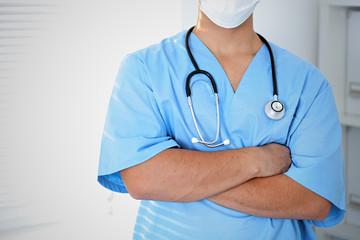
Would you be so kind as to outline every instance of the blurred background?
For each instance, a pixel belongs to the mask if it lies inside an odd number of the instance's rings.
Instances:
[[[111,192],[101,187],[97,182],[97,172],[101,138],[109,99],[120,62],[126,54],[158,42],[196,24],[198,5],[198,0],[155,0],[151,1],[97,0],[80,1],[40,0],[0,0],[0,240],[85,239],[131,239],[139,202],[126,195]],[[356,183],[360,169],[359,149],[360,143],[360,79],[358,74],[360,62],[360,51],[355,40],[360,38],[360,0],[330,0],[326,1],[308,0],[264,0],[258,6],[254,15],[255,30],[271,41],[319,67],[333,86],[342,123],[346,166],[348,211],[347,216],[341,225],[330,229],[317,229],[318,239],[360,239],[360,190]]]

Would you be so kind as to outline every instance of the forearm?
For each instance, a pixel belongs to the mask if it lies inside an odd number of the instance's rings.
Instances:
[[[242,148],[242,149],[213,152],[204,152],[180,149],[168,149],[158,154],[152,158],[136,166],[121,171],[120,173],[125,184],[130,194],[137,199],[141,199],[165,201],[190,202],[200,200],[227,190],[232,188],[257,176],[259,172],[259,168],[254,160],[253,152],[254,148]]]
[[[303,219],[320,221],[326,218],[331,208],[331,203],[325,199],[301,185],[284,174],[274,176],[265,178],[255,178],[239,186],[209,198],[209,200],[226,207],[256,216],[272,218],[295,219]]]

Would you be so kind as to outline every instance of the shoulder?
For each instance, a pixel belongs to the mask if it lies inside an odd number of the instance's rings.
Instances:
[[[303,59],[291,52],[272,43],[271,44],[271,45],[274,55],[276,63],[279,68],[282,68],[293,71],[297,73],[313,73],[317,74],[322,75],[315,65]]]
[[[271,47],[273,51],[275,59],[276,67],[276,72],[279,77],[279,81],[283,82],[290,85],[299,90],[300,90],[303,94],[305,90],[308,93],[313,92],[316,96],[317,94],[330,86],[326,78],[315,65],[301,58],[288,50],[280,47],[275,44],[271,43]]]
[[[181,32],[173,36],[164,39],[159,42],[133,52],[126,55],[125,59],[132,59],[132,60],[136,59],[146,65],[154,66],[154,63],[158,63],[159,60],[165,60],[162,58],[167,58],[176,54],[179,52],[183,52],[186,51],[184,43],[186,31],[181,31]]]
[[[129,81],[134,82],[131,84],[142,83],[153,89],[156,85],[157,89],[161,84],[163,79],[168,79],[167,75],[171,68],[177,68],[186,55],[185,40],[186,31],[182,31],[176,35],[166,38],[159,42],[133,52],[128,54],[123,59],[118,74],[118,81]],[[129,76],[133,76],[130,79]]]

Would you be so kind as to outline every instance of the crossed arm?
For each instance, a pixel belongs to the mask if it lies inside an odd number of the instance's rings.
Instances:
[[[222,193],[209,198],[209,200],[226,207],[260,217],[264,217],[290,219],[303,219],[321,221],[325,219],[328,215],[332,205],[329,201],[306,188],[293,180],[284,174],[274,176],[265,178],[255,178],[243,184]]]
[[[214,152],[203,152],[179,149],[167,149],[145,162],[119,172],[131,196],[137,199],[142,199],[175,202],[191,202],[201,200],[206,198],[220,205],[256,216],[275,218],[319,220],[325,219],[329,213],[331,206],[330,202],[299,184],[290,178],[283,174],[291,164],[290,151],[285,147],[278,144],[270,144],[260,147],[252,147]]]

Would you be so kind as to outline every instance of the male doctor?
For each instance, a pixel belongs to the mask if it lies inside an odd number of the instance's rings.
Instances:
[[[127,193],[141,202],[134,231],[133,239],[230,239],[316,239],[311,226],[328,227],[338,224],[343,218],[345,210],[343,164],[341,144],[341,129],[330,85],[320,72],[312,65],[274,44],[270,44],[275,57],[279,95],[287,112],[281,120],[270,119],[264,112],[264,104],[272,99],[272,74],[269,50],[253,29],[253,11],[260,0],[200,0],[198,22],[189,36],[189,48],[200,68],[213,74],[218,89],[220,109],[220,138],[230,144],[212,148],[200,143],[192,143],[192,139],[197,133],[184,88],[187,75],[194,70],[185,46],[186,31],[128,55],[122,62],[114,87],[110,102],[102,141],[98,179],[101,184],[113,191]],[[210,81],[203,76],[199,76],[191,82],[193,106],[200,132],[208,139],[212,139],[217,130],[216,111]]]

